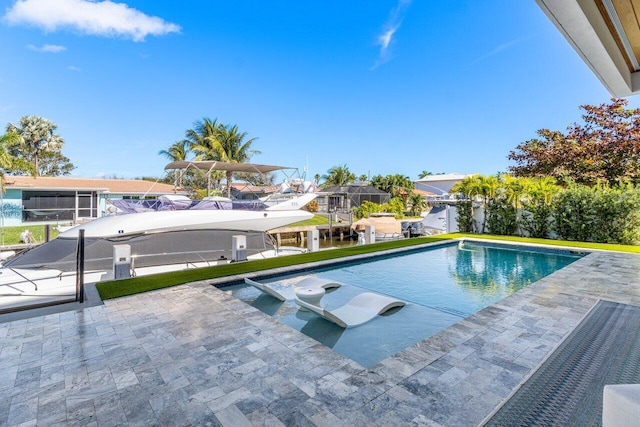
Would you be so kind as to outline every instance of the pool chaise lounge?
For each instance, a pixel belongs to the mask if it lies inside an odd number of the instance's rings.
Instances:
[[[293,288],[277,288],[269,284],[262,283],[246,278],[245,277],[244,282],[281,301],[292,300],[295,298],[295,292]],[[327,289],[338,288],[342,285],[334,281],[314,276],[312,276],[302,280],[295,285],[295,287],[320,288]]]
[[[301,299],[295,298],[296,304],[316,314],[325,319],[334,323],[343,328],[360,325],[369,321],[392,308],[405,306],[405,302],[391,297],[369,292],[365,292],[358,295],[342,306],[334,310],[330,310],[299,300]]]
[[[267,284],[262,283],[246,278],[244,280],[245,283],[254,287],[258,289],[264,293],[269,295],[281,301],[285,301],[288,299],[294,299],[294,294],[292,289],[277,289]]]

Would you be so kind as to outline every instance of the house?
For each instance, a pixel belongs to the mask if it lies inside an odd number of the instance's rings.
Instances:
[[[392,198],[390,194],[371,186],[362,184],[349,184],[341,186],[332,186],[324,188],[318,193],[317,201],[320,212],[348,212],[353,208],[358,207],[366,200],[374,203],[381,204],[388,202]]]
[[[416,192],[425,192],[433,194],[426,197],[428,201],[446,200],[450,199],[450,192],[454,185],[462,181],[466,178],[475,175],[473,174],[467,174],[449,173],[451,174],[428,175],[413,182]]]
[[[5,191],[0,204],[0,215],[3,226],[16,226],[24,223],[43,222],[74,222],[103,216],[107,211],[108,205],[107,201],[111,199],[144,198],[155,198],[160,195],[173,194],[180,194],[187,195],[185,191],[163,183],[141,180],[109,179],[58,177],[4,176]]]

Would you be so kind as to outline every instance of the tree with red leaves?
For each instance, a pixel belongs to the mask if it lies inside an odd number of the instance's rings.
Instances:
[[[586,112],[582,116],[584,124],[572,124],[566,133],[544,129],[537,130],[539,137],[522,143],[509,153],[508,158],[516,162],[516,166],[509,166],[510,172],[516,176],[537,177],[551,176],[562,182],[572,181],[591,186],[600,183],[612,185],[623,182],[640,183],[640,109],[628,109],[626,99],[612,99],[612,103],[595,106],[585,105],[579,107]]]

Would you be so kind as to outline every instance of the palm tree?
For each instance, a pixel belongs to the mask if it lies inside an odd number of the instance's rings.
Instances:
[[[422,195],[416,193],[412,193],[410,197],[411,210],[412,214],[416,216],[420,214],[424,209],[426,207],[426,203]]]
[[[508,200],[513,206],[515,210],[516,220],[516,234],[520,236],[520,228],[519,211],[523,196],[524,196],[527,183],[526,179],[511,176],[511,175],[506,174],[503,176],[505,193]]]
[[[161,150],[157,153],[166,157],[172,162],[177,161],[183,161],[187,159],[189,152],[189,141],[185,140],[180,140],[182,141],[177,141],[173,144],[166,150]]]
[[[27,170],[31,170],[32,166],[29,162],[12,156],[10,152],[12,147],[19,145],[21,142],[21,138],[19,134],[15,132],[8,132],[0,137],[0,191],[4,192],[4,176],[6,171],[20,168]]]
[[[481,233],[485,233],[487,218],[490,214],[490,204],[489,202],[495,198],[499,187],[500,187],[500,182],[496,176],[483,176],[479,175],[474,177],[477,185],[478,193],[483,199],[483,203],[484,211],[482,227]]]
[[[157,153],[166,157],[172,162],[179,161],[183,161],[187,159],[189,152],[189,141],[185,140],[177,141],[173,144],[166,150],[161,150]],[[179,170],[175,170],[175,181],[182,188],[182,180],[183,174],[181,174]]]
[[[476,232],[477,230],[476,223],[473,216],[473,204],[480,192],[480,187],[478,181],[475,176],[469,176],[454,185],[450,191],[452,193],[460,193],[466,201],[462,206],[466,206],[467,211],[463,213],[459,212],[459,217],[465,218],[468,223],[469,232]]]
[[[354,182],[356,178],[355,174],[349,171],[349,169],[346,164],[342,166],[334,166],[330,168],[327,172],[327,174],[322,177],[325,181],[325,185],[329,185],[340,186],[349,184]]]
[[[217,157],[217,153],[214,147],[220,129],[223,125],[218,123],[217,119],[212,120],[208,118],[203,118],[202,120],[194,123],[194,128],[186,130],[185,137],[188,147],[195,155],[195,160],[221,160]]]
[[[214,150],[217,154],[219,160],[230,163],[244,163],[249,161],[251,156],[255,154],[260,154],[260,151],[250,148],[257,138],[253,138],[246,140],[247,132],[240,132],[237,125],[232,126],[220,126],[214,145]],[[227,189],[227,197],[230,197],[233,171],[226,171]]]
[[[419,175],[419,179],[421,179],[427,176],[433,175],[433,173],[429,171],[423,170]]]
[[[21,143],[25,147],[29,157],[33,160],[33,170],[37,177],[40,173],[39,164],[39,159],[41,152],[50,150],[54,151],[58,151],[62,148],[64,141],[58,134],[54,134],[55,129],[57,129],[57,125],[53,122],[47,119],[37,116],[23,116],[16,125],[9,123],[6,129],[8,133],[13,133],[18,134],[21,139]]]

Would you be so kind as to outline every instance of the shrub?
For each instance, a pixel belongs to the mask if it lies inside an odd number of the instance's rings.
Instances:
[[[318,212],[319,208],[318,202],[316,200],[312,200],[303,207],[302,209],[312,213],[314,213]]]
[[[566,240],[589,241],[591,236],[591,231],[595,224],[595,213],[593,207],[593,201],[594,191],[585,186],[577,185],[571,185],[570,187],[558,193],[553,200],[553,218],[554,222],[553,229],[559,237]]]
[[[518,226],[516,211],[515,207],[509,202],[507,198],[503,196],[500,196],[496,198],[488,201],[489,209],[491,213],[487,220],[487,225],[490,233],[502,235],[513,235],[517,232]]]
[[[458,231],[465,233],[474,233],[474,223],[472,207],[472,200],[465,200],[459,202],[457,206],[457,211]]]

